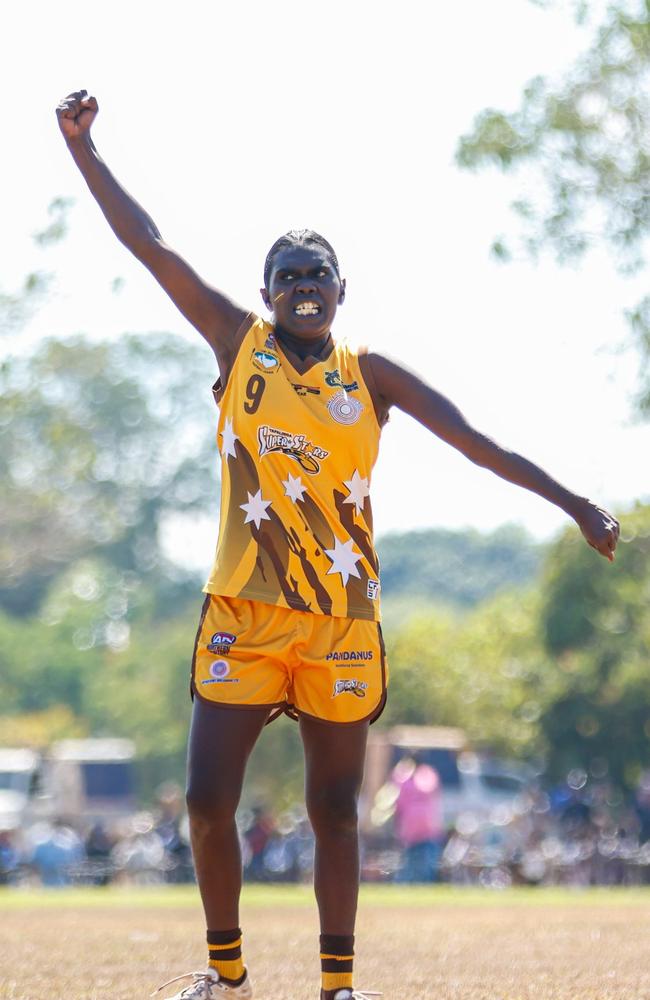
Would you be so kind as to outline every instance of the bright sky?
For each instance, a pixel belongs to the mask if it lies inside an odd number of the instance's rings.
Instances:
[[[603,253],[572,270],[545,263],[498,266],[487,253],[493,236],[516,227],[507,206],[522,190],[514,177],[461,173],[452,162],[457,140],[484,106],[515,108],[524,82],[539,73],[559,75],[586,42],[565,11],[543,11],[526,0],[391,3],[332,0],[327,4],[251,0],[227,5],[190,0],[181,4],[147,0],[70,8],[29,0],[11,7],[12,40],[5,32],[3,67],[5,153],[0,204],[4,238],[2,288],[9,291],[35,265],[57,269],[56,295],[21,338],[27,344],[46,334],[84,332],[95,337],[162,329],[198,339],[147,273],[115,240],[81,181],[58,133],[53,109],[61,95],[85,86],[101,103],[93,138],[110,167],[153,216],[164,235],[206,278],[248,307],[263,310],[258,291],[265,252],[280,232],[305,226],[322,231],[335,246],[348,282],[348,296],[334,331],[393,354],[454,400],[478,428],[542,465],[564,484],[609,506],[624,507],[648,492],[647,468],[650,428],[631,421],[637,364],[634,353],[615,350],[629,337],[622,311],[642,297],[642,279],[623,281]],[[477,468],[398,412],[386,430],[372,491],[377,533],[429,526],[492,528],[506,521],[520,522],[538,537],[547,537],[567,520],[559,510]],[[77,198],[69,236],[62,248],[41,257],[28,238],[44,224],[47,204],[58,194]],[[210,561],[215,537],[214,523],[187,538]],[[206,347],[206,393],[214,377],[212,356]],[[126,280],[118,296],[110,292],[116,275]]]

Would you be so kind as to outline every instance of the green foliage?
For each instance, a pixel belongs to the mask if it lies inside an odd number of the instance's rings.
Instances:
[[[549,750],[550,769],[559,776],[572,767],[581,767],[586,771],[604,760],[611,776],[619,785],[633,785],[641,769],[650,767],[650,699],[647,677],[650,637],[650,507],[639,506],[623,518],[624,532],[615,563],[610,566],[584,545],[575,531],[565,533],[550,552],[543,582],[541,618],[545,647],[553,658],[555,677],[553,696],[539,722]]]
[[[456,159],[462,167],[474,169],[493,164],[505,171],[519,166],[527,169],[528,190],[535,190],[535,198],[517,198],[512,206],[522,223],[521,243],[524,253],[535,258],[542,249],[549,248],[560,262],[576,260],[596,244],[608,245],[620,270],[626,274],[640,269],[644,262],[644,248],[650,229],[650,2],[634,0],[619,0],[608,5],[602,22],[595,31],[591,45],[559,83],[537,77],[526,86],[519,109],[511,113],[486,108],[477,117],[470,132],[460,139]],[[646,299],[628,315],[642,358],[641,389],[638,399],[639,412],[650,415],[650,308]],[[514,254],[502,236],[492,246],[496,259],[508,261]],[[591,8],[587,3],[575,3],[577,20],[587,20]]]
[[[434,529],[381,536],[377,545],[381,564],[382,596],[390,603],[397,598],[431,602],[462,608],[469,608],[504,588],[525,585],[534,579],[541,562],[541,547],[535,544],[522,528],[512,525],[505,525],[490,534],[469,530],[458,531]]]
[[[12,332],[21,327],[43,301],[49,289],[52,276],[42,271],[34,271],[27,275],[20,290],[10,293],[0,292],[0,335]],[[33,234],[33,240],[39,248],[48,248],[60,242],[67,232],[69,212],[73,204],[73,199],[55,198],[48,207],[48,214],[51,220],[42,231]]]
[[[525,218],[525,246],[530,253],[548,245],[561,261],[579,256],[599,239],[610,243],[622,268],[632,269],[642,264],[641,246],[650,228],[649,150],[647,143],[650,114],[648,83],[650,60],[650,17],[648,5],[621,1],[611,5],[590,46],[558,85],[538,76],[526,86],[520,108],[511,114],[488,108],[477,116],[472,131],[461,139],[456,157],[461,166],[472,168],[493,164],[505,169],[532,161],[543,181],[547,198],[541,203],[518,202],[519,214]]]
[[[113,343],[90,343],[81,338],[45,341],[32,356],[7,360],[0,371],[0,605],[22,615],[36,610],[49,583],[78,558],[96,555],[123,571],[140,574],[163,569],[158,534],[163,518],[171,513],[203,510],[214,506],[216,489],[214,444],[211,432],[217,422],[210,393],[211,361],[203,350],[171,335],[153,334],[146,336],[126,336]]]
[[[537,596],[531,592],[511,592],[484,603],[463,618],[433,612],[392,633],[388,638],[387,649],[391,673],[390,695],[383,725],[402,723],[458,726],[466,730],[473,745],[512,755],[532,755],[543,750],[538,721],[546,704],[548,664],[538,633]]]

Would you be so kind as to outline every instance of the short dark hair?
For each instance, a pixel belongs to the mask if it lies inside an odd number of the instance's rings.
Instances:
[[[298,246],[317,246],[324,250],[330,259],[339,278],[340,278],[340,271],[338,259],[332,246],[323,236],[313,230],[302,229],[300,230],[292,230],[277,239],[267,254],[264,267],[264,283],[267,288],[275,256],[286,247],[290,248]]]

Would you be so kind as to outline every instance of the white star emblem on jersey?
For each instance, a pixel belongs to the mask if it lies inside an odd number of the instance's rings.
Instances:
[[[229,416],[225,421],[224,428],[221,433],[222,439],[222,444],[221,453],[223,457],[231,456],[236,458],[235,443],[239,438],[234,432],[232,420]]]
[[[246,512],[246,517],[244,523],[254,522],[257,529],[259,529],[261,521],[271,519],[265,509],[271,505],[271,501],[265,501],[262,497],[260,488],[253,497],[247,490],[248,496],[248,502],[239,506]]]
[[[343,586],[346,586],[350,576],[361,578],[355,564],[362,558],[361,554],[358,554],[353,551],[353,542],[350,538],[349,542],[342,543],[335,537],[335,545],[334,549],[324,550],[325,554],[332,560],[332,565],[326,575],[337,573],[341,574]]]
[[[356,468],[350,481],[344,481],[344,484],[349,491],[349,495],[344,501],[344,503],[355,504],[356,512],[359,513],[363,510],[365,497],[369,496],[369,488],[368,479],[360,477],[358,470]]]
[[[282,485],[284,486],[285,494],[286,496],[290,497],[294,504],[299,500],[303,501],[303,495],[308,489],[303,485],[300,477],[293,477],[289,472],[287,481],[283,481]]]

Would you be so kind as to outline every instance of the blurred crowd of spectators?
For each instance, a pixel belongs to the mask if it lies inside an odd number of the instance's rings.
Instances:
[[[627,800],[606,782],[570,774],[568,782],[548,792],[534,786],[498,806],[487,816],[467,811],[459,814],[450,828],[444,829],[439,778],[432,767],[405,760],[396,767],[391,777],[395,790],[395,805],[390,821],[362,836],[362,878],[367,881],[423,883],[438,881],[499,888],[515,885],[635,885],[650,882],[650,774],[643,778],[635,796]],[[97,822],[84,831],[62,820],[38,823],[23,831],[0,831],[0,884],[43,886],[182,883],[194,881],[187,817],[180,788],[169,784],[160,789],[154,811],[140,812],[109,826]],[[311,880],[313,868],[313,837],[309,822],[300,808],[276,815],[259,805],[240,814],[239,821],[245,879],[258,882],[302,882]]]

